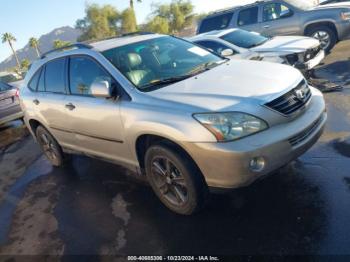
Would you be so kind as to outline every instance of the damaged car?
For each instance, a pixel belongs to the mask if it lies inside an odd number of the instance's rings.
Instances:
[[[251,54],[251,56],[244,55],[243,58],[248,57],[254,57],[254,54],[258,54],[260,58],[255,60],[259,60],[287,64],[292,66],[304,72],[309,71],[321,63],[325,56],[325,52],[321,47],[320,42],[316,39],[308,37],[298,36],[284,36],[266,37],[254,32],[250,32],[240,29],[228,29],[224,30],[218,30],[205,33],[192,37],[189,40],[201,46],[209,49],[223,56],[235,57],[236,54]]]

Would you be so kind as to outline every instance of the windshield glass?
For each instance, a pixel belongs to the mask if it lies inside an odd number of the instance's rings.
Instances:
[[[314,0],[287,0],[286,2],[300,9],[305,10],[309,9],[318,5],[318,1]]]
[[[226,60],[207,51],[191,43],[174,37],[164,36],[115,48],[102,52],[102,53],[109,61],[141,91],[150,91],[163,86],[186,78],[202,72],[220,64]]]
[[[11,86],[10,86],[3,82],[0,82],[0,92],[9,90],[10,88],[11,90]]]
[[[238,30],[233,31],[221,37],[221,39],[222,39],[235,45],[242,48],[250,48],[258,46],[269,40],[265,37],[259,34],[252,33],[247,31],[238,29]]]

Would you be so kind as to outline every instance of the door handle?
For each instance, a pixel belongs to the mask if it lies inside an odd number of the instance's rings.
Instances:
[[[33,102],[35,105],[39,105],[40,103],[41,102],[37,99],[33,100]]]
[[[76,108],[72,103],[68,103],[70,104],[66,104],[65,107],[70,110],[72,111],[73,110]]]
[[[262,27],[266,29],[270,28],[270,25],[266,25],[264,26]]]

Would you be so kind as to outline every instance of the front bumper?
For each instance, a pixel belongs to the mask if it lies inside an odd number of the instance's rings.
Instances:
[[[342,21],[335,24],[336,26],[338,38],[339,41],[345,40],[349,39],[350,35],[350,21]]]
[[[302,63],[297,63],[294,67],[300,70],[310,70],[312,69],[321,63],[321,61],[325,58],[325,54],[324,50],[321,50],[315,57],[306,62]]]
[[[327,117],[324,100],[322,94],[313,88],[313,97],[304,113],[297,118],[287,123],[274,126],[262,132],[240,140],[224,143],[187,143],[186,148],[200,169],[209,187],[224,189],[236,188],[246,186],[287,164],[301,155],[317,142],[322,133]],[[259,172],[252,171],[250,168],[250,161],[256,157],[263,157],[265,160],[265,168]]]

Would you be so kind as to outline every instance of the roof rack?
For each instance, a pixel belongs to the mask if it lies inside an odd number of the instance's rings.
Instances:
[[[248,7],[253,6],[259,3],[263,3],[268,1],[270,0],[256,0],[258,1],[247,3],[248,4],[243,4],[237,5],[230,7],[216,10],[210,13],[209,13],[208,17],[212,15],[217,15],[217,14],[226,12],[233,11],[237,9],[239,9],[243,7]]]
[[[127,33],[113,36],[99,39],[93,39],[85,41],[83,42],[89,44],[89,43],[93,43],[101,41],[109,40],[123,37],[134,36],[141,35],[145,35],[156,34],[152,32],[142,31],[137,31],[135,32]]]
[[[46,58],[49,54],[61,51],[63,51],[71,49],[92,49],[93,47],[91,45],[83,43],[77,43],[73,44],[59,48],[51,50],[45,53],[41,56],[41,59]]]
[[[122,37],[131,36],[143,35],[156,34],[152,32],[142,31],[136,31],[134,32],[122,34],[118,37]]]

